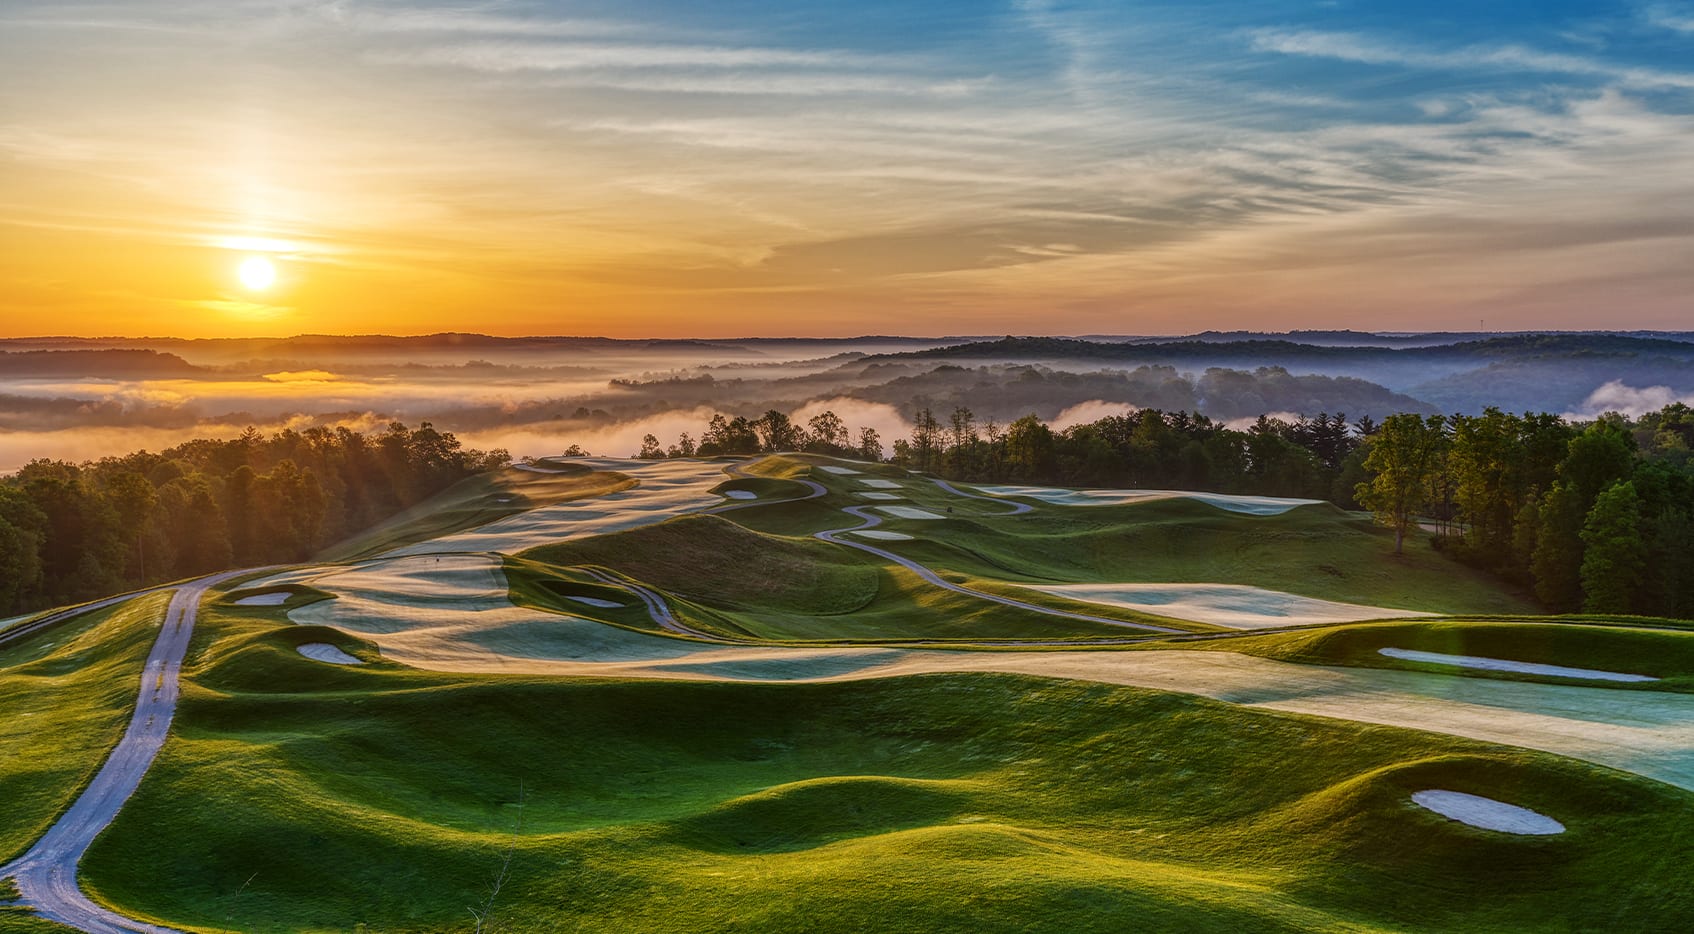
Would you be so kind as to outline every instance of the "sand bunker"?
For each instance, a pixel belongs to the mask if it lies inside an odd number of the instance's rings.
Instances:
[[[1565,828],[1560,822],[1531,810],[1492,799],[1470,794],[1445,790],[1426,790],[1414,793],[1410,798],[1418,805],[1448,818],[1468,825],[1495,831],[1523,835],[1552,835],[1564,832]]]
[[[725,480],[721,464],[688,460],[662,461],[604,458],[579,458],[577,462],[595,469],[617,471],[638,479],[637,487],[602,496],[539,507],[472,529],[393,550],[382,557],[463,552],[487,552],[514,553],[531,547],[577,538],[622,531],[659,522],[694,511],[721,505],[724,500],[709,490]]]
[[[567,595],[567,599],[589,606],[600,608],[621,608],[626,606],[626,604],[605,599],[587,596]]]
[[[274,591],[242,597],[232,602],[236,605],[251,606],[273,606],[285,604],[294,594],[290,591]]]
[[[305,643],[297,646],[297,651],[302,655],[310,659],[331,664],[342,665],[358,665],[365,664],[362,660],[345,652],[336,646],[326,643]]]
[[[819,466],[819,469],[832,474],[841,475],[853,475],[858,474],[861,472],[851,468],[829,465]]]
[[[1318,504],[1319,500],[1219,494],[1200,492],[1161,490],[1072,490],[1025,486],[999,485],[974,487],[983,492],[995,496],[1012,496],[1038,499],[1048,503],[1070,506],[1093,506],[1120,505],[1179,498],[1193,499],[1228,511],[1256,515],[1275,515],[1303,505]]]
[[[875,479],[868,478],[858,480],[858,483],[866,487],[881,489],[897,489],[901,488],[901,484],[895,481],[883,479]]]
[[[910,519],[933,520],[945,519],[944,516],[919,508],[907,506],[878,506],[878,510],[884,513],[897,518]]]
[[[897,501],[904,497],[893,493],[868,491],[870,492],[858,492],[857,495],[865,499],[881,501]]]
[[[904,533],[875,529],[854,530],[852,534],[868,539],[888,541],[904,541],[913,540],[913,536]]]
[[[1389,647],[1379,649],[1379,654],[1392,658],[1483,670],[1521,673],[1570,678],[1619,682],[1647,682],[1660,680],[1655,677],[1641,675],[1499,659],[1484,657],[1438,653]]]
[[[757,493],[747,490],[728,490],[722,494],[730,499],[743,500],[748,500],[757,499]]]
[[[1414,611],[1335,602],[1242,585],[1218,584],[1115,583],[1030,586],[1033,590],[1080,601],[1120,607],[1158,615],[1237,629],[1255,629],[1432,615]]]

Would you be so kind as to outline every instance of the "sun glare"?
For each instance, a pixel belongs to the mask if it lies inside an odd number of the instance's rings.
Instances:
[[[242,261],[238,270],[239,279],[246,288],[257,291],[266,289],[274,283],[276,278],[276,269],[274,263],[267,258],[259,256],[251,256]]]

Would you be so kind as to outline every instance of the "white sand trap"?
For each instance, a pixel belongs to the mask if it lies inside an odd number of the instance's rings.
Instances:
[[[1413,793],[1412,801],[1420,806],[1453,820],[1472,826],[1500,832],[1523,835],[1552,835],[1562,833],[1566,828],[1558,821],[1534,811],[1481,796],[1445,790],[1426,790]]]
[[[1255,629],[1403,617],[1429,616],[1433,614],[1398,609],[1341,603],[1242,585],[1218,584],[1112,583],[1032,586],[1028,589],[1085,602],[1121,607],[1157,615],[1237,629]]]
[[[1389,647],[1378,649],[1380,655],[1392,658],[1483,670],[1512,672],[1570,678],[1622,682],[1647,682],[1660,680],[1656,677],[1634,674],[1605,671],[1464,655],[1456,655]]]
[[[861,472],[851,468],[829,465],[823,465],[818,468],[831,474],[842,475],[853,475],[858,474]]]
[[[540,507],[475,528],[389,551],[383,557],[461,552],[488,552],[513,553],[535,546],[625,530],[656,523],[694,511],[721,505],[724,500],[709,490],[725,481],[722,464],[689,460],[667,461],[603,458],[579,458],[578,462],[598,470],[613,470],[636,478],[638,486],[615,493]]]
[[[889,541],[904,541],[913,540],[913,536],[903,533],[877,529],[868,529],[854,532],[858,536],[869,539]]]
[[[944,519],[944,516],[920,508],[908,506],[878,506],[878,510],[891,516],[906,519],[937,520]]]
[[[274,591],[242,597],[232,602],[236,605],[251,606],[273,606],[285,604],[294,594],[290,591]]]
[[[621,608],[626,606],[626,604],[610,600],[587,596],[568,595],[567,599],[589,606],[600,608]]]
[[[869,491],[861,491],[856,494],[860,497],[868,500],[885,501],[897,501],[904,498],[898,494],[885,492]]]
[[[974,487],[979,491],[995,496],[1011,496],[1038,499],[1051,504],[1071,506],[1096,506],[1121,505],[1179,498],[1193,499],[1228,511],[1256,515],[1275,515],[1303,505],[1318,504],[1319,500],[1219,494],[1200,492],[1161,490],[1074,490],[1027,486],[998,485]]]
[[[866,487],[878,489],[898,489],[902,487],[899,482],[890,480],[866,478],[856,481]]]
[[[349,567],[288,570],[267,580],[268,584],[307,582],[337,596],[289,612],[294,623],[330,626],[375,641],[386,658],[415,667],[448,671],[504,671],[520,660],[620,662],[655,662],[681,659],[713,646],[622,629],[584,618],[513,606],[500,560],[490,555],[463,554],[380,559]]]
[[[729,498],[739,500],[748,500],[757,499],[757,493],[747,490],[727,490],[722,494]]]
[[[297,646],[297,651],[302,655],[310,659],[331,664],[342,665],[358,665],[365,664],[362,660],[345,652],[336,646],[326,643],[305,643]]]

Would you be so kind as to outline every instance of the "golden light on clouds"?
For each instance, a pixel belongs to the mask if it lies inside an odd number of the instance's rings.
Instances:
[[[1666,52],[1674,27],[1634,50],[1560,47],[1566,24],[1529,24],[1503,35],[1485,3],[1473,35],[1435,30],[1411,6],[1377,20],[1371,35],[1334,30],[1323,5],[1222,5],[1202,30],[1175,4],[1126,18],[1115,2],[914,5],[871,31],[856,4],[773,5],[773,18],[666,0],[638,16],[556,1],[232,4],[201,0],[142,0],[86,5],[54,0],[9,0],[0,18],[0,335],[178,332],[200,336],[484,330],[502,334],[593,333],[624,337],[783,334],[1181,333],[1200,328],[1358,327],[1396,319],[1418,327],[1588,327],[1600,308],[1611,326],[1684,327],[1693,282],[1688,204],[1694,203],[1694,67]]]

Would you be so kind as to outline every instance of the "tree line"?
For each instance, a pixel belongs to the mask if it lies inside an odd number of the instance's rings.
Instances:
[[[510,462],[507,452],[466,450],[456,438],[425,423],[415,429],[398,422],[375,434],[319,427],[264,435],[253,429],[232,440],[197,439],[155,454],[145,451],[78,464],[43,458],[0,480],[0,613],[25,612],[228,568],[305,560],[321,548],[392,515],[469,476]]]
[[[851,429],[831,411],[799,424],[775,409],[758,418],[715,416],[697,440],[685,433],[668,448],[647,434],[638,456],[648,458],[798,451],[894,463],[954,480],[1132,488],[1165,488],[1328,500],[1345,509],[1366,509],[1395,532],[1397,552],[1409,534],[1429,534],[1436,548],[1530,590],[1552,611],[1694,617],[1694,408],[1674,404],[1633,419],[1614,414],[1581,424],[1547,413],[1516,415],[1489,408],[1479,415],[1395,414],[1381,421],[1326,413],[1288,420],[1263,416],[1241,429],[1186,411],[1139,410],[1057,430],[1031,414],[1003,426],[958,406],[944,420],[926,407],[915,411],[912,432],[886,449],[874,428]]]
[[[1381,523],[1396,530],[1397,544],[1416,526],[1433,527],[1436,544],[1467,562],[1529,587],[1550,611],[1694,617],[1694,410],[1680,403],[1633,419],[1613,414],[1579,426],[1549,414],[1513,415],[1491,408],[1478,417],[1390,415],[1369,441],[1364,462],[1367,478],[1355,492]]]

